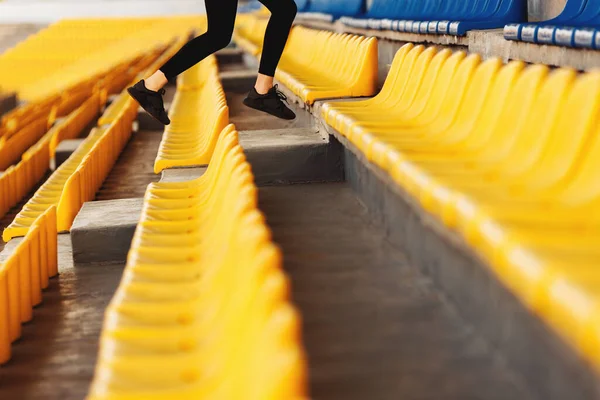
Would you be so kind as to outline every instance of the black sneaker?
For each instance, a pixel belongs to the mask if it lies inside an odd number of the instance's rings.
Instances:
[[[279,90],[277,84],[274,87],[270,89],[268,93],[262,95],[257,92],[255,88],[250,91],[247,97],[243,100],[244,105],[257,110],[262,111],[282,119],[288,120],[292,120],[296,118],[296,114],[283,103],[287,103],[287,97]]]
[[[146,112],[164,125],[170,125],[170,120],[164,106],[163,98],[162,97],[165,93],[164,89],[159,90],[158,92],[150,90],[146,88],[144,80],[141,80],[133,86],[128,88],[127,90],[131,97],[135,99]]]

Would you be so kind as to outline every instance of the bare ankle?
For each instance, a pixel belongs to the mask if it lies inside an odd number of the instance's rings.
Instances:
[[[144,81],[146,88],[153,91],[158,91],[164,87],[168,82],[167,78],[166,77],[162,71],[158,70]]]
[[[258,74],[255,86],[255,90],[260,94],[265,94],[269,92],[273,86],[273,77],[261,74]]]

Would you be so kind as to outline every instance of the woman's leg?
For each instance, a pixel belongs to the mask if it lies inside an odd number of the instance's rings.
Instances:
[[[297,12],[297,7],[294,0],[258,0],[270,10],[272,14],[269,21],[266,29],[258,76],[254,87],[243,102],[247,106],[270,114],[280,118],[290,120],[296,117],[293,111],[288,108],[284,102],[287,98],[273,86],[274,75],[287,41],[292,24]]]
[[[290,30],[297,12],[297,7],[294,0],[259,0],[272,13],[266,29],[258,76],[255,88],[259,94],[264,94],[268,92],[273,85],[273,78],[289,35]]]
[[[204,58],[225,47],[230,43],[234,27],[237,8],[237,0],[205,0],[208,23],[208,28],[206,33],[190,41],[185,45],[168,61],[154,74],[146,80],[146,87],[151,90],[156,91],[165,86],[167,82],[204,59]]]
[[[205,0],[208,23],[208,28],[206,33],[190,41],[185,45],[168,61],[150,77],[137,83],[128,89],[128,93],[153,117],[165,125],[169,125],[170,121],[162,97],[165,92],[163,88],[167,82],[218,50],[227,46],[231,40],[234,26],[237,8],[237,0]]]

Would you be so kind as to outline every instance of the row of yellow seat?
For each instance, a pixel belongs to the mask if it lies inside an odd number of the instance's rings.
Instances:
[[[5,170],[19,160],[24,152],[39,140],[49,130],[49,122],[47,117],[45,118],[42,117],[29,123],[13,135],[0,138],[0,172]]]
[[[347,34],[339,34],[294,26],[291,32],[276,73],[275,78],[282,83],[309,106],[319,99],[370,96],[376,93],[378,74],[378,50],[377,39]],[[265,20],[257,16],[248,16],[237,25],[234,39],[239,46],[257,57],[262,50],[262,43],[266,27]]]
[[[188,36],[193,29],[203,29],[206,24],[206,16],[183,16],[179,17],[159,18],[88,19],[62,20],[37,33],[0,56],[0,78],[0,84],[5,90],[18,92],[20,98],[29,101],[39,101],[62,91],[92,77],[105,75],[110,71],[139,54],[143,54],[165,46],[180,36]]]
[[[32,121],[42,118],[48,118],[50,115],[53,108],[58,101],[58,95],[53,95],[39,101],[23,104],[0,117],[0,140],[6,140],[5,137],[10,137],[23,128]]]
[[[175,53],[186,41],[188,35],[183,35],[165,49],[154,50],[139,55],[119,66],[105,76],[81,83],[66,93],[19,108],[3,118],[4,135],[0,140],[12,141],[23,136],[20,132],[26,128],[28,133],[36,126],[36,121],[54,121],[66,113],[71,112],[55,123],[48,133],[40,127],[34,135],[43,134],[35,146],[25,153],[20,163],[9,168],[0,178],[0,217],[4,214],[30,191],[49,169],[49,157],[53,157],[57,146],[62,140],[77,137],[82,131],[96,117],[106,101],[109,94],[119,91],[144,75],[147,70],[157,68]],[[125,120],[131,121],[137,109],[134,103],[126,93],[122,93],[106,110],[98,122],[100,127],[106,125],[108,129],[98,128],[91,133],[82,146],[68,161],[66,165],[61,166],[38,191],[3,234],[5,240],[24,235],[35,218],[49,206],[54,205],[58,207],[59,225],[61,230],[68,230],[77,211],[77,204],[91,199],[89,191],[102,183],[102,173],[98,176],[82,195],[74,195],[78,189],[75,176],[68,185],[68,179],[80,169],[85,172],[90,161],[84,162],[84,158],[105,133],[108,137],[119,137],[119,152],[131,132],[131,128],[124,128],[119,124]],[[100,166],[91,167],[97,174],[101,168],[105,176],[108,171],[104,162],[110,160],[106,157]],[[45,148],[49,155],[40,155],[40,148]],[[78,102],[84,103],[77,108]],[[38,118],[32,120],[32,114]],[[73,107],[77,107],[74,111],[70,112]],[[31,173],[32,168],[36,174]]]
[[[36,121],[29,123],[25,132],[32,132],[36,136],[41,132],[43,136],[32,146],[22,154],[20,161],[15,165],[4,160],[3,167],[10,165],[0,177],[0,217],[2,217],[32,190],[37,183],[45,176],[50,167],[50,162],[54,155],[56,147],[60,141],[79,136],[84,128],[88,126],[99,113],[101,105],[100,93],[96,92],[78,108],[63,119],[57,121],[51,129],[46,132],[46,119],[42,117]],[[21,134],[11,136],[11,143],[15,138],[24,138]],[[0,154],[5,154],[2,147],[0,147]]]
[[[83,103],[96,93],[100,95],[100,103],[104,104],[107,96],[121,92],[128,83],[133,79],[161,54],[166,49],[162,48],[143,55],[136,56],[122,63],[106,74],[101,76],[94,76],[60,93],[52,95],[40,101],[30,102],[11,111],[0,119],[0,170],[4,170],[16,160],[22,153],[26,149],[46,132],[47,128],[53,125],[57,118],[65,117],[78,108]]]
[[[95,98],[95,113],[99,113],[101,100],[107,97],[103,92],[101,79],[98,83],[84,82],[60,95],[54,96],[39,103],[31,106],[24,106],[25,111],[32,110],[24,113],[19,108],[5,116],[3,126],[4,130],[0,128],[0,171],[5,170],[16,162],[27,149],[42,138],[55,123],[58,118],[66,117],[80,109],[82,104],[91,97]],[[55,146],[51,148],[54,152]],[[53,140],[58,144],[56,141],[58,137]]]
[[[24,153],[20,162],[15,165],[10,167],[0,175],[0,218],[4,216],[27,195],[44,176],[49,169],[50,161],[50,147],[51,137],[49,133]]]
[[[600,368],[600,301],[599,290],[600,235],[596,218],[600,196],[600,186],[597,177],[600,159],[600,71],[579,74],[570,68],[553,70],[543,65],[527,66],[521,62],[502,63],[498,58],[482,61],[480,56],[408,44],[398,51],[383,89],[376,97],[362,101],[325,103],[321,113],[327,123],[345,137],[370,161],[389,174],[400,187],[449,228],[458,232],[489,264],[500,279],[519,296],[522,301],[551,325],[588,360]]]
[[[0,171],[5,170],[19,159],[25,150],[38,141],[56,121],[59,118],[69,116],[70,121],[76,117],[69,114],[76,112],[78,119],[87,118],[88,122],[98,113],[107,96],[121,90],[143,69],[147,66],[147,59],[143,57],[138,57],[131,61],[127,61],[105,76],[92,78],[78,84],[62,93],[51,96],[39,102],[32,102],[16,109],[4,116],[0,121]],[[80,133],[85,125],[76,130],[62,131],[53,138],[51,149],[52,157],[58,143],[64,139],[71,138]],[[95,98],[95,110],[91,110],[89,105],[83,109],[79,107],[91,97]],[[154,52],[148,55],[155,59],[159,56]]]
[[[124,90],[105,111],[98,121],[98,127],[93,129],[86,139],[64,164],[59,167],[36,192],[19,213],[14,220],[3,232],[3,238],[6,242],[15,237],[24,236],[40,213],[52,206],[58,207],[58,231],[68,231],[71,227],[74,218],[84,202],[94,199],[95,192],[91,190],[99,187],[126,143],[132,131],[132,123],[136,116],[138,107],[128,94]],[[185,42],[185,38],[181,38],[174,43],[157,59],[146,69],[150,70],[157,68],[175,53]],[[71,133],[63,133],[63,129],[56,127],[56,131],[51,131],[53,137],[57,135],[67,136]],[[146,71],[142,71],[132,80],[134,81],[145,75]],[[85,122],[74,115],[74,123]],[[90,181],[81,182],[81,174],[85,174],[84,178]]]
[[[298,313],[290,303],[290,291],[288,279],[282,270],[281,253],[271,240],[271,234],[257,206],[257,189],[233,125],[228,125],[220,135],[206,174],[192,181],[153,183],[147,189],[141,218],[134,237],[122,281],[106,312],[96,372],[88,400],[167,399],[306,399],[306,364],[300,337],[300,323]],[[200,112],[195,107],[187,112]]]
[[[86,82],[61,95],[33,106],[23,106],[31,113],[24,113],[20,108],[6,116],[4,136],[0,137],[0,170],[6,170],[0,177],[0,218],[4,215],[24,197],[45,175],[50,167],[50,160],[54,157],[56,148],[61,141],[78,137],[89,124],[97,117],[107,98],[115,89],[121,90],[126,86],[121,75],[111,74],[94,83]],[[132,65],[127,65],[128,71],[117,70],[131,80],[133,71],[138,73],[148,66],[148,60],[144,57]],[[155,61],[157,55],[153,53],[145,57],[151,56]],[[49,131],[47,125],[53,125]],[[14,164],[19,157],[19,162]]]
[[[22,336],[21,324],[30,321],[33,316],[33,307],[39,305],[42,301],[42,290],[48,287],[50,278],[56,276],[58,272],[57,258],[56,209],[51,207],[38,217],[25,237],[5,260],[0,261],[0,366],[11,359],[11,344]]]
[[[216,56],[210,56],[181,75],[177,82],[177,90],[169,114],[172,123],[165,129],[154,166],[155,173],[159,173],[164,169],[178,166],[205,165],[210,161],[219,134],[229,122],[229,112],[224,91],[220,81]],[[190,110],[202,110],[202,112],[195,112]]]
[[[91,200],[131,135],[133,121],[137,115],[137,104],[130,98],[121,109],[117,118],[109,125],[95,128],[78,148],[48,179],[25,205],[10,225],[3,231],[3,238],[6,242],[15,237],[24,236],[40,214],[50,207],[56,206],[58,215],[58,231],[68,231],[77,213],[85,201]],[[121,96],[126,97],[129,95],[125,92]]]

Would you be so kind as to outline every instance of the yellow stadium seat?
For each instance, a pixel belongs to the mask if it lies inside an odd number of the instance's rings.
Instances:
[[[240,19],[239,15],[233,35],[233,39],[238,46],[246,52],[256,57],[260,55],[262,51],[264,36],[269,18],[253,14]]]
[[[211,56],[184,73],[178,80],[178,88],[170,110],[171,124],[166,127],[155,162],[154,173],[160,173],[163,169],[181,166],[204,165],[209,163],[219,134],[228,123],[229,113],[225,95],[218,74],[216,57]],[[193,112],[199,109],[203,112]]]
[[[6,242],[15,237],[24,236],[40,213],[52,206],[57,206],[58,230],[62,232],[69,230],[76,215],[84,202],[92,200],[100,186],[127,142],[132,132],[132,124],[137,115],[137,105],[125,92],[121,95],[127,98],[128,102],[123,102],[119,113],[110,125],[94,129],[69,159],[56,170],[25,205],[10,225],[3,231],[3,238]]]
[[[8,168],[0,177],[0,217],[2,217],[34,188],[35,185],[43,178],[50,166],[50,146],[51,132],[49,132],[33,146],[24,153],[20,162],[17,164]]]
[[[58,144],[64,140],[77,138],[88,125],[99,115],[101,106],[101,93],[96,92],[79,106],[76,110],[72,112],[50,130],[51,135],[50,150],[50,154],[54,157]]]
[[[49,278],[56,276],[58,272],[57,253],[56,211],[54,207],[50,207],[36,219],[23,241],[19,243],[4,263],[0,263],[0,366],[11,359],[11,343],[21,337],[21,324],[30,321],[33,316],[33,307],[42,303],[42,290],[48,287]]]
[[[0,82],[5,90],[16,91],[20,98],[30,101],[36,101],[61,92],[89,79],[100,81],[103,76],[115,76],[109,85],[116,84],[111,90],[120,91],[118,79],[113,73],[128,64],[134,63],[147,53],[152,53],[177,39],[188,36],[194,28],[204,28],[206,24],[206,16],[183,16],[164,18],[135,18],[62,20],[42,30],[0,56],[0,76],[11,78]]]
[[[50,116],[53,110],[60,99],[60,95],[56,94],[36,102],[31,102],[20,106],[14,109],[5,115],[0,120],[0,140],[10,136],[22,129],[31,122],[43,118],[47,119],[49,124],[53,123],[53,119]]]
[[[296,95],[300,97],[305,103],[310,104],[319,99],[368,96],[375,94],[377,82],[378,68],[377,39],[345,34],[337,34],[324,31],[318,31],[300,27],[294,27],[291,31],[285,50],[276,73],[275,78],[287,87]]]
[[[5,170],[16,162],[26,150],[40,139],[48,131],[48,118],[47,116],[31,122],[15,133],[13,135],[0,138],[0,171]]]
[[[188,182],[151,184],[146,193],[141,219],[136,231],[121,284],[106,313],[95,377],[88,399],[199,399],[203,398],[290,399],[304,398],[306,394],[306,367],[300,339],[299,317],[289,302],[289,284],[281,268],[281,254],[272,242],[263,217],[257,209],[257,190],[233,126],[229,124],[220,135],[207,172],[200,178]]]
[[[74,153],[39,189],[3,233],[3,238],[6,242],[13,238],[26,235],[38,216],[52,206],[57,206],[58,230],[68,231],[76,214],[85,201],[91,201],[131,134],[133,121],[137,115],[138,106],[124,91],[100,117],[97,128],[92,131],[83,143]],[[13,142],[22,137],[30,138],[33,133],[24,134],[20,130],[35,127],[30,116],[32,114],[40,120],[47,119],[50,126],[55,118],[70,112],[86,91],[91,97],[57,124],[40,139],[36,145],[23,154],[23,160],[18,164],[7,169],[0,179],[0,215],[4,215],[13,206],[40,180],[49,167],[49,157],[54,155],[56,147],[60,141],[77,136],[91,121],[106,100],[108,92],[127,85],[122,78],[110,73],[96,82],[96,78],[81,81],[60,95],[55,95],[19,108],[2,119],[0,145]],[[157,69],[185,43],[185,37],[180,37],[165,48],[154,49],[123,62],[116,69],[128,67],[127,77],[136,80]],[[41,123],[34,136],[42,133]],[[180,20],[176,18],[167,25],[175,24]],[[74,27],[77,31],[78,22],[73,20]],[[194,17],[187,22],[198,22]],[[178,27],[174,32],[181,32]]]

